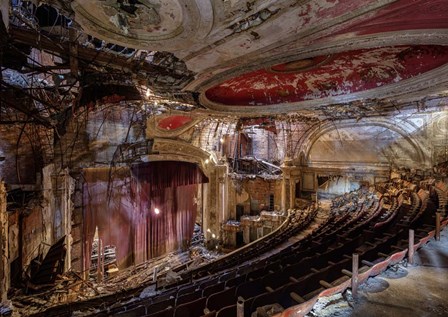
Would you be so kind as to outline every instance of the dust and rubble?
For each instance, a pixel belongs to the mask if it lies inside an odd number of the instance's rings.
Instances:
[[[180,278],[180,271],[195,268],[206,264],[218,258],[221,254],[215,251],[210,251],[198,244],[191,247],[189,251],[171,253],[159,258],[156,258],[138,265],[121,270],[109,275],[105,274],[103,282],[98,282],[95,275],[90,272],[89,279],[84,279],[78,272],[71,271],[58,275],[54,284],[37,289],[29,290],[32,294],[27,294],[27,289],[12,289],[10,293],[11,302],[0,304],[0,315],[29,316],[46,310],[52,307],[86,300],[96,297],[101,297],[124,292],[135,290],[144,285],[148,285],[130,297],[123,297],[122,301],[131,302],[139,298],[147,298],[158,294],[157,287],[173,283]],[[89,310],[73,312],[73,316],[81,316],[95,311]],[[113,253],[114,249],[108,249],[108,256]]]

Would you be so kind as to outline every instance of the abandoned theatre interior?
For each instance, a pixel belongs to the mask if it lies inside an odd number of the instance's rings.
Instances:
[[[169,0],[1,0],[0,47],[0,315],[27,316],[298,316],[311,315],[318,299],[332,294],[354,294],[358,285],[398,263],[411,263],[414,253],[447,226],[448,164],[448,2],[444,0]],[[441,282],[448,277],[442,274],[435,278]],[[410,247],[409,234],[416,234]]]

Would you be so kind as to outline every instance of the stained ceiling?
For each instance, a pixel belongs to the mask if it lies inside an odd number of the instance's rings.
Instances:
[[[62,120],[65,111],[97,102],[117,102],[130,99],[151,102],[153,96],[164,100],[164,105],[170,108],[170,100],[179,102],[172,109],[183,111],[197,111],[218,115],[254,116],[291,113],[340,118],[384,114],[402,108],[444,103],[448,94],[448,2],[443,0],[280,0],[223,1],[198,0],[176,1],[147,0],[73,1],[52,0],[35,2],[24,1],[2,2],[2,13],[9,10],[9,18],[3,31],[2,82],[2,98],[5,105],[46,126],[53,126]],[[163,122],[161,128],[170,129],[184,121],[180,116]],[[27,99],[18,107],[13,101],[19,90],[26,91]],[[49,55],[43,59],[34,59],[36,50]],[[147,88],[154,92],[149,98],[145,93]]]
[[[402,81],[430,71],[448,62],[448,46],[417,46],[386,47],[349,51],[333,55],[319,56],[275,65],[235,77],[207,90],[204,94],[208,100],[225,105],[260,106],[299,102],[333,96],[339,96],[381,87]]]

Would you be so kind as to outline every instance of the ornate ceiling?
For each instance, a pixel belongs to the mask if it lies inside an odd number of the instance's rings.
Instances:
[[[344,52],[332,55],[318,56],[271,66],[235,77],[209,89],[204,93],[209,105],[215,104],[237,106],[263,106],[297,102],[351,94],[362,91],[370,90],[403,81],[425,73],[443,65],[448,62],[448,46],[416,46],[385,47]]]
[[[269,113],[315,109],[320,106],[373,99],[404,100],[403,94],[416,100],[427,95],[433,95],[445,90],[448,80],[444,66],[448,61],[448,2],[441,0],[373,0],[235,1],[231,0],[215,1],[98,1],[75,0],[72,4],[76,20],[88,32],[106,40],[131,47],[170,51],[185,63],[189,70],[195,73],[194,79],[183,87],[183,91],[200,92],[200,104],[216,111],[249,113],[253,111]]]
[[[142,0],[51,0],[41,2],[58,9],[68,19],[65,28],[77,30],[75,44],[73,38],[68,41],[63,30],[57,35],[54,27],[42,25],[30,28],[31,20],[23,24],[24,8],[11,19],[9,31],[13,43],[44,49],[70,62],[72,77],[76,77],[76,66],[81,75],[77,78],[82,86],[107,80],[117,85],[125,72],[127,85],[132,82],[139,87],[146,86],[173,99],[186,101],[208,113],[254,116],[293,112],[308,113],[312,112],[329,113],[325,109],[343,108],[345,113],[358,113],[359,104],[364,107],[361,112],[368,112],[373,104],[375,116],[385,109],[436,98],[445,98],[448,94],[448,2],[444,0],[245,0],[186,0],[182,1]],[[177,119],[161,128],[168,129],[177,124]],[[76,54],[65,54],[67,48],[76,50]],[[79,60],[77,64],[73,60],[75,55]],[[61,45],[56,44],[59,35]]]

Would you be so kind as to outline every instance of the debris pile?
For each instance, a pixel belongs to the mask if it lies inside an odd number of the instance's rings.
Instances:
[[[83,279],[81,275],[75,272],[71,271],[58,275],[54,284],[44,289],[35,290],[33,294],[25,294],[25,290],[13,290],[12,300],[15,306],[4,304],[0,305],[0,315],[7,315],[8,311],[13,310],[23,317],[47,310],[51,307],[90,299],[95,297],[111,295],[122,291],[135,289],[143,285],[149,285],[137,296],[150,297],[157,294],[156,285],[163,284],[171,284],[180,278],[181,271],[202,265],[216,259],[221,255],[217,252],[211,252],[199,243],[184,252],[175,252],[119,271],[116,275],[106,274],[102,282],[97,282],[95,275],[88,280]],[[115,263],[115,247],[104,247],[104,266]],[[77,311],[75,315],[84,316],[87,311]],[[93,250],[98,249],[93,244]],[[198,235],[202,235],[199,230]]]

